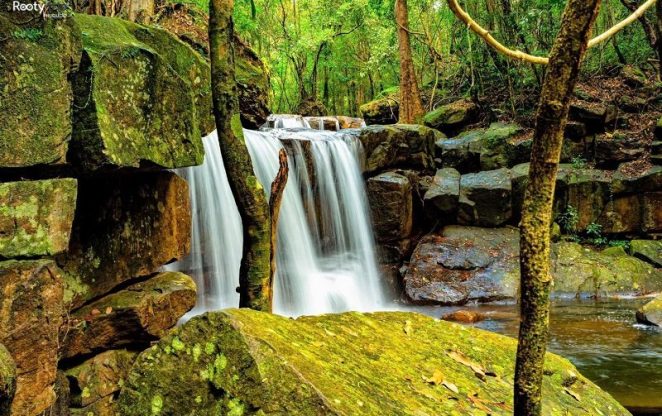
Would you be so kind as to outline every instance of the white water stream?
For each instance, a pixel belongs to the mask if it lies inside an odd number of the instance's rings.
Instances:
[[[360,143],[355,137],[338,132],[326,132],[300,128],[308,126],[302,118],[275,119],[274,125],[300,129],[293,130],[243,131],[256,174],[267,192],[278,169],[278,153],[285,142],[290,170],[279,218],[277,253],[277,272],[274,291],[274,312],[285,315],[294,316],[353,310],[367,311],[385,308],[385,296],[376,264],[374,242],[361,170],[362,150]],[[206,157],[202,166],[176,170],[187,179],[191,190],[193,216],[192,249],[188,258],[168,267],[192,275],[198,285],[198,305],[193,313],[238,306],[237,284],[242,245],[241,221],[228,182],[220,152],[216,133],[204,138]]]

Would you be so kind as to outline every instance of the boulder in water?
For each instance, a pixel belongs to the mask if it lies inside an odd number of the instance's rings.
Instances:
[[[448,321],[464,323],[470,324],[482,321],[486,319],[485,315],[479,312],[467,310],[459,310],[444,315],[442,318],[443,320]]]
[[[399,104],[396,98],[386,97],[369,102],[360,106],[360,112],[367,125],[378,125],[397,124],[399,117]]]
[[[365,126],[365,122],[362,118],[358,118],[343,116],[338,116],[334,117],[339,121],[340,129],[361,128]]]
[[[425,115],[423,121],[426,126],[439,130],[449,135],[456,134],[469,124],[476,122],[479,114],[478,106],[471,101],[462,99],[439,107]]]
[[[636,317],[637,321],[644,324],[658,326],[662,326],[662,295],[660,295],[653,300],[649,302],[639,309],[636,313]]]
[[[295,320],[245,309],[233,309],[195,317],[140,355],[120,393],[119,413],[125,416],[197,414],[262,415],[394,415],[398,414],[463,415],[478,411],[496,415],[512,415],[512,388],[516,340],[489,332],[438,320],[415,313],[387,312],[370,314],[350,313],[303,317]],[[620,404],[580,374],[569,361],[551,353],[546,356],[542,398],[546,415],[565,414],[600,414],[617,416],[629,414]],[[571,381],[566,380],[568,372],[575,375]]]

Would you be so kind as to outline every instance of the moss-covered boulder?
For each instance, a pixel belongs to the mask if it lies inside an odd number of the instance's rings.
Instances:
[[[113,399],[119,392],[126,379],[138,353],[136,352],[122,349],[105,351],[65,371],[66,377],[70,386],[70,406],[83,415],[90,411],[95,415],[100,414],[97,403],[114,404],[113,400],[107,400],[109,397]],[[102,414],[115,415],[113,407],[103,406],[108,410]]]
[[[643,306],[636,312],[636,318],[638,322],[643,323],[649,325],[662,326],[662,295],[660,295],[654,299]]]
[[[438,137],[438,133],[428,127],[417,125],[398,124],[389,126],[369,126],[361,130],[359,138],[363,145],[366,156],[364,171],[369,173],[389,168],[414,168],[422,170],[431,169],[434,165],[434,143]]]
[[[662,241],[658,240],[632,240],[630,243],[630,251],[632,255],[654,265],[656,267],[662,267]]]
[[[81,32],[83,47],[81,67],[74,77],[74,132],[71,145],[74,162],[90,170],[106,166],[133,167],[155,165],[167,168],[190,166],[202,163],[204,151],[200,137],[214,126],[210,122],[211,107],[209,97],[209,68],[203,58],[174,36],[161,29],[149,28],[123,20],[87,15],[75,15],[74,20]]]
[[[247,310],[230,310],[197,316],[140,355],[119,397],[119,412],[126,416],[189,414],[204,415],[461,415],[475,414],[512,415],[512,388],[516,342],[510,338],[413,313],[394,312],[369,314],[350,313],[293,319]],[[547,354],[543,387],[543,407],[545,415],[630,415],[613,398],[582,376],[570,362],[556,355]]]
[[[456,134],[469,124],[476,122],[479,114],[478,106],[471,101],[462,99],[439,107],[425,115],[423,121],[425,125],[443,132],[451,136]]]
[[[144,346],[164,335],[168,329],[172,328],[183,315],[194,307],[196,299],[196,285],[189,276],[176,272],[164,272],[88,304],[72,313],[62,353],[65,358],[92,353],[108,349],[113,349],[131,346]]]
[[[21,167],[65,163],[69,142],[72,132],[71,113],[72,89],[68,79],[69,74],[79,61],[80,41],[69,20],[45,19],[35,16],[31,19],[24,16],[18,17],[16,13],[0,13],[0,38],[2,42],[2,64],[0,70],[0,167]],[[19,20],[27,23],[18,25]]]
[[[120,284],[136,277],[147,276],[159,270],[162,265],[188,254],[190,247],[191,219],[189,189],[185,180],[171,172],[137,172],[132,174],[85,178],[79,181],[79,198],[69,252],[58,257],[58,261],[66,272],[66,299],[74,308],[80,306],[88,300],[104,295]]]
[[[55,401],[54,384],[56,380],[59,342],[58,337],[64,314],[62,278],[61,272],[52,260],[17,261],[11,260],[0,263],[0,341],[11,354],[16,364],[16,392],[11,411],[11,415],[36,415],[48,409]]]
[[[16,366],[12,357],[4,345],[0,344],[0,414],[6,415],[10,413],[11,404],[16,390]]]
[[[77,191],[77,181],[73,179],[54,179],[50,180],[24,181],[0,183],[0,257],[10,258],[15,257],[31,257],[55,255],[67,250],[70,237],[76,203]]]
[[[368,102],[368,103],[361,105],[359,109],[361,114],[367,125],[380,125],[397,124],[399,117],[399,104],[396,97],[394,96],[387,97]]]
[[[480,166],[481,170],[490,170],[502,168],[508,168],[520,163],[524,163],[530,159],[532,140],[525,130],[519,126],[514,124],[493,123],[486,129],[482,135],[482,146],[480,154]]]

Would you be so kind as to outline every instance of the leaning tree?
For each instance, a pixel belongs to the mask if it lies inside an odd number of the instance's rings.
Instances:
[[[447,0],[450,7],[457,17],[489,45],[505,56],[529,63],[547,65],[538,106],[527,185],[524,197],[520,227],[520,309],[521,315],[514,386],[514,415],[519,416],[533,416],[542,414],[541,395],[544,359],[549,331],[549,300],[552,278],[550,272],[550,232],[556,179],[571,97],[577,81],[580,64],[587,49],[608,39],[641,16],[656,0],[648,0],[628,17],[597,37],[589,40],[590,31],[598,12],[601,0],[569,0],[564,11],[560,29],[548,58],[507,48],[476,22],[460,6],[456,0]]]

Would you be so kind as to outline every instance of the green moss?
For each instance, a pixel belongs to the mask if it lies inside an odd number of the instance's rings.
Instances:
[[[122,415],[143,415],[155,396],[163,397],[163,414],[194,413],[198,415],[299,415],[322,414],[350,415],[419,414],[452,415],[482,414],[503,415],[512,414],[512,386],[516,342],[510,338],[410,313],[341,314],[299,318],[295,320],[249,310],[228,310],[194,318],[140,356],[117,402]],[[549,353],[545,362],[544,390],[544,415],[628,415],[619,404],[585,378],[566,360]],[[186,342],[212,343],[222,350],[222,354],[203,355],[197,363],[187,354],[162,355],[163,346],[171,343],[174,336]],[[573,374],[572,390],[579,399],[567,394],[568,374]],[[227,359],[223,371],[211,370],[220,360],[221,355]],[[474,368],[479,368],[490,375],[478,377]],[[438,373],[439,383],[432,381]]]

